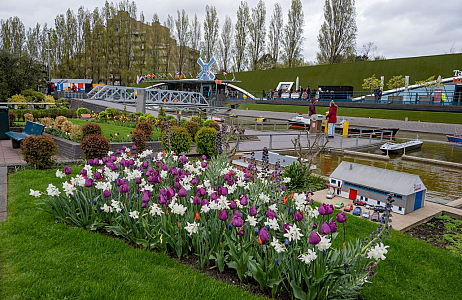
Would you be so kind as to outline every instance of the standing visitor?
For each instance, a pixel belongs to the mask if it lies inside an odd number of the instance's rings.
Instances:
[[[311,100],[311,102],[309,106],[309,111],[308,116],[311,117],[312,115],[316,115],[316,106],[315,106],[318,100],[314,97]]]
[[[262,100],[266,97],[266,93],[264,89],[262,92]]]
[[[380,89],[378,85],[374,90],[375,101],[378,102],[379,100],[379,99],[380,95],[379,97]]]
[[[329,113],[325,116],[328,120],[328,137],[330,138],[334,138],[335,134],[335,124],[337,121],[337,106],[334,102],[333,99],[330,103]]]

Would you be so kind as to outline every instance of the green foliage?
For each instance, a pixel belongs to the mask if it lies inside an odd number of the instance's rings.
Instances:
[[[102,131],[101,127],[99,124],[92,122],[88,122],[81,127],[82,133],[82,138],[84,138],[90,135],[101,135]]]
[[[293,162],[293,163],[285,168],[283,173],[283,177],[287,177],[291,179],[289,183],[287,183],[287,186],[289,190],[298,190],[304,188],[306,184],[307,180],[307,176],[309,171],[306,165],[302,164],[302,166],[300,166],[299,162]]]
[[[169,114],[166,118],[171,122],[174,124],[176,123],[176,118],[174,116],[170,115]]]
[[[58,153],[56,144],[53,139],[49,136],[40,135],[36,136],[31,135],[21,141],[22,149],[22,154],[25,161],[36,168],[41,169],[53,166],[54,162],[53,156]]]
[[[200,129],[200,125],[197,122],[193,121],[187,121],[184,125],[183,127],[187,130],[193,140],[194,140],[195,136],[199,130]]]
[[[179,154],[182,153],[187,153],[191,150],[191,146],[192,140],[188,132],[185,128],[181,127],[173,126],[172,129],[172,134],[171,141],[172,151]]]
[[[26,103],[26,100],[24,96],[19,94],[15,94],[17,95],[13,95],[10,99],[9,97],[7,102],[14,103]],[[17,107],[21,109],[21,108],[25,108],[28,106],[26,105],[18,105]],[[14,106],[12,105],[8,105],[9,109],[14,108]]]
[[[25,96],[26,100],[26,102],[44,102],[45,98],[45,96],[43,93],[29,89],[25,89],[27,90],[22,91],[22,95]]]
[[[215,149],[216,130],[212,128],[208,127],[202,127],[197,133],[195,138],[196,146],[196,152],[202,155],[206,155],[207,157],[211,157],[214,155]]]
[[[106,114],[111,117],[114,117],[120,115],[120,111],[117,109],[111,107],[107,107],[105,110]]]
[[[414,83],[421,85],[425,88],[427,95],[427,96],[431,96],[433,93],[435,89],[435,88],[444,86],[445,85],[441,82],[438,82],[435,75],[434,75],[424,80],[419,80]]]
[[[144,122],[148,119],[144,116],[140,116],[138,119],[139,122]]]
[[[362,86],[363,90],[366,90],[371,92],[372,93],[375,88],[381,84],[381,80],[380,79],[375,77],[375,75],[374,73],[371,77],[365,78],[363,83]]]
[[[144,134],[146,139],[152,134],[153,128],[151,123],[144,121],[140,121],[136,126],[136,130],[141,130]]]
[[[15,123],[16,115],[14,111],[13,111],[9,111],[9,119],[10,127],[13,126],[14,121]]]
[[[60,98],[55,101],[57,107],[60,108],[69,108],[69,103],[67,99],[63,98]]]
[[[165,117],[166,119],[166,113],[163,107],[161,106],[158,111],[158,119],[159,117],[162,121]]]
[[[201,126],[203,125],[204,121],[200,116],[195,115],[191,117],[190,120],[195,122],[199,124]]]
[[[137,149],[136,148],[137,153],[140,153],[146,150],[146,139],[147,139],[144,131],[138,128],[134,130],[131,136],[131,139],[133,143],[136,147]]]
[[[153,122],[155,122],[156,118],[154,115],[148,113],[144,116],[146,116],[146,120],[152,123]]]
[[[79,107],[76,112],[77,116],[78,117],[80,118],[82,114],[90,114],[90,110],[87,108],[83,107]]]
[[[396,75],[398,76],[393,76],[387,83],[388,90],[389,89],[396,89],[404,87],[405,85],[406,80],[404,76],[402,75]],[[399,92],[396,94],[399,95]]]
[[[105,157],[110,149],[110,144],[106,137],[99,134],[91,134],[93,135],[84,136],[80,145],[86,159],[90,159],[99,158]]]
[[[185,127],[185,125],[188,120],[185,118],[181,118],[180,122],[180,126],[183,127]]]
[[[220,131],[220,129],[221,129],[219,124],[214,120],[206,120],[203,124],[203,126],[205,126],[213,128],[218,131]]]

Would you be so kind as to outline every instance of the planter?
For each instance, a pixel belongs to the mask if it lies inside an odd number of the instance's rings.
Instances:
[[[58,153],[71,159],[81,159],[84,155],[80,147],[80,144],[69,140],[60,138],[49,134],[44,134],[51,136],[54,140],[57,145]],[[120,149],[124,146],[128,148],[128,147],[132,147],[133,143],[129,142],[116,142],[110,144],[110,151],[114,152],[118,149]],[[147,149],[151,149],[155,152],[159,152],[162,151],[162,145],[160,141],[154,141],[150,142],[146,142]]]

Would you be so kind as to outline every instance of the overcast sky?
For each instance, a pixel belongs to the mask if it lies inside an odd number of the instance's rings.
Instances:
[[[357,47],[359,51],[365,43],[372,42],[377,46],[377,54],[390,58],[410,57],[462,52],[462,0],[356,0],[358,34],[357,39]],[[53,0],[29,0],[13,1],[1,0],[0,7],[0,19],[6,19],[17,15],[28,29],[36,24],[54,24],[54,18],[59,14],[64,14],[69,7],[76,13],[80,5],[92,10],[96,7],[102,8],[105,1],[99,0],[83,0],[75,1]],[[176,11],[184,9],[191,20],[196,12],[201,23],[203,23],[206,5],[214,5],[217,9],[220,25],[220,31],[226,15],[230,16],[234,24],[240,1],[234,0],[221,1],[199,0],[178,0],[174,1],[158,0],[137,0],[138,15],[143,11],[146,19],[150,21],[154,13],[158,13],[161,23],[165,21],[168,14],[176,18]],[[303,8],[305,16],[304,41],[303,53],[305,61],[314,62],[318,46],[317,38],[321,24],[324,20],[323,15],[324,0],[302,0]],[[266,22],[267,28],[275,5],[278,1],[282,6],[284,17],[284,24],[287,20],[287,14],[292,0],[266,0],[267,18]],[[255,7],[259,0],[247,0],[250,9]]]

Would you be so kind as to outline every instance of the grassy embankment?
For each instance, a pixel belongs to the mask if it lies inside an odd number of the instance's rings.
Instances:
[[[256,299],[259,298],[235,287],[214,280],[188,266],[182,265],[171,259],[166,254],[135,249],[121,240],[67,226],[56,222],[53,217],[42,211],[37,209],[38,200],[29,195],[29,188],[44,191],[50,181],[58,186],[59,180],[55,178],[54,171],[33,171],[29,170],[10,175],[8,179],[8,219],[0,224],[0,253],[2,261],[0,299]],[[385,242],[390,246],[387,259],[379,264],[377,276],[373,278],[373,283],[366,286],[361,295],[361,299],[460,299],[462,288],[459,281],[462,276],[462,257],[451,253],[396,231],[392,231],[392,236]],[[347,238],[366,237],[376,228],[376,224],[350,215],[347,224]],[[337,238],[335,246],[339,247],[340,239]],[[340,235],[343,229],[339,226]]]

